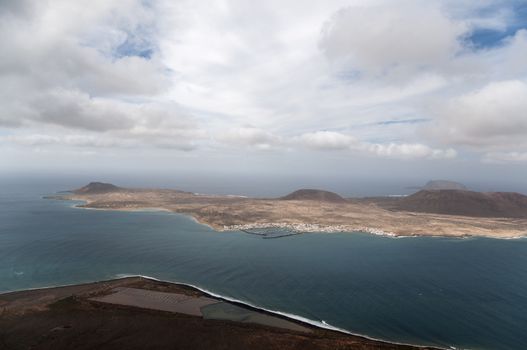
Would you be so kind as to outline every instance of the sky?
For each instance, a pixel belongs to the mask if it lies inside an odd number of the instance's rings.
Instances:
[[[386,181],[403,178],[408,184],[426,179],[443,178],[480,184],[486,188],[515,190],[526,189],[527,161],[527,1],[485,0],[480,1],[274,0],[262,2],[235,0],[202,1],[170,0],[71,1],[63,0],[0,0],[0,174],[107,173],[202,176],[210,174],[298,178],[355,179]]]

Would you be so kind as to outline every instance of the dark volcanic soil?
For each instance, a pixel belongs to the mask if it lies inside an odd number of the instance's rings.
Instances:
[[[418,349],[415,347],[385,343],[325,330],[313,328],[313,333],[302,333],[259,325],[216,320],[206,320],[200,317],[94,302],[86,298],[105,292],[116,286],[132,286],[136,288],[154,289],[169,292],[188,293],[200,295],[201,292],[183,286],[137,278],[124,279],[95,284],[12,293],[0,295],[0,327],[0,349],[47,349],[51,350],[74,349],[256,349],[395,349]]]
[[[527,196],[518,193],[500,192],[493,192],[487,193],[459,190],[422,190],[414,194],[396,201],[389,203],[384,203],[389,208],[393,210],[400,210],[431,213],[480,217],[526,218],[527,218]]]

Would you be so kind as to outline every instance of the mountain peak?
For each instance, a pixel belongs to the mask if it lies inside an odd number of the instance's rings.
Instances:
[[[323,190],[315,189],[299,189],[279,199],[284,200],[312,200],[328,202],[347,202],[344,198],[337,194],[333,192]]]
[[[121,190],[121,188],[109,183],[97,182],[90,182],[89,184],[73,191],[74,193],[83,194],[97,194],[102,193],[115,192]]]
[[[432,181],[428,181],[422,189],[427,190],[468,190],[466,186],[460,183],[448,180],[430,180]]]

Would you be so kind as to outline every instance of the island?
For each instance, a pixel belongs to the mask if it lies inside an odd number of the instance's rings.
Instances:
[[[282,228],[296,233],[309,232],[352,232],[359,231],[394,237],[409,236],[432,236],[465,237],[476,236],[511,239],[527,236],[527,196],[518,193],[500,192],[483,193],[461,189],[422,189],[412,195],[395,197],[345,198],[335,193],[316,189],[302,189],[278,198],[252,198],[228,195],[210,195],[170,189],[126,188],[107,183],[93,182],[85,186],[53,197],[60,199],[84,201],[77,207],[110,210],[130,210],[155,209],[190,215],[200,223],[208,225],[217,231],[246,230],[269,228]]]

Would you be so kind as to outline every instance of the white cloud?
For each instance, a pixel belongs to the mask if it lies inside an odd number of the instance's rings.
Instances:
[[[216,136],[216,140],[228,145],[235,146],[248,146],[260,150],[270,150],[279,146],[282,142],[281,138],[265,130],[253,127],[240,127],[238,128],[232,128],[222,132],[223,131],[218,132]]]
[[[494,54],[499,56],[492,62],[497,64],[496,68],[502,75],[511,77],[523,76],[527,73],[527,60],[523,59],[527,56],[527,29],[521,29],[516,32],[515,35],[506,40],[506,45]],[[500,54],[504,56],[500,63]]]
[[[37,8],[29,18],[5,17],[0,20],[0,48],[3,53],[0,59],[0,73],[2,78],[15,77],[29,87],[37,87],[39,91],[48,88],[79,89],[92,95],[112,94],[117,95],[149,95],[157,93],[168,87],[169,82],[163,73],[164,68],[155,54],[150,60],[136,55],[125,56],[119,55],[118,49],[135,32],[140,31],[145,26],[151,26],[152,19],[145,15],[145,10],[138,1],[127,0],[111,6],[109,2],[95,1],[91,2],[89,8],[71,2],[58,0],[51,3],[45,2],[33,3]]]
[[[463,48],[460,42],[461,37],[468,32],[468,25],[462,21],[451,19],[436,2],[412,2],[405,1],[384,3],[379,6],[354,6],[341,9],[326,23],[320,45],[330,59],[334,61],[344,63],[350,69],[369,72],[375,74],[385,74],[394,69],[399,70],[413,70],[427,68],[433,68],[451,58]]]
[[[221,144],[236,149],[249,149],[265,151],[276,150],[287,148],[300,150],[335,151],[349,151],[359,154],[402,159],[447,159],[456,157],[457,153],[454,149],[435,149],[420,143],[373,143],[359,140],[351,135],[330,131],[319,131],[307,133],[289,138],[284,138],[254,127],[242,127],[217,133],[214,138]],[[154,130],[141,128],[128,131],[124,134],[112,132],[108,133],[103,136],[80,134],[69,135],[27,134],[0,136],[0,142],[34,148],[48,146],[62,146],[86,148],[105,148],[109,147],[128,148],[151,146],[162,148],[171,148],[187,151],[195,149],[197,140],[205,140],[210,136],[201,131],[193,129],[185,130]]]
[[[99,98],[91,98],[86,94],[76,90],[71,90],[57,89],[39,95],[27,101],[27,107],[32,108],[29,113],[25,115],[27,119],[36,122],[48,124],[53,124],[67,127],[98,131],[103,131],[115,129],[125,129],[132,126],[133,122],[127,112],[127,104]]]
[[[527,84],[519,80],[491,82],[480,89],[452,98],[442,107],[438,108],[438,121],[427,131],[445,143],[463,145],[482,148],[498,149],[527,146]]]
[[[426,145],[417,143],[385,143],[385,144],[360,141],[349,135],[337,132],[327,131],[317,131],[319,132],[308,133],[301,135],[297,139],[300,143],[312,149],[323,150],[348,150],[390,158],[412,159],[419,158],[442,159],[456,158],[457,152],[453,149],[434,149]]]
[[[33,127],[35,122],[98,131],[128,128],[136,122],[128,114],[131,104],[123,100],[142,99],[161,94],[171,84],[165,68],[155,54],[149,59],[132,54],[123,56],[118,49],[136,32],[143,32],[145,27],[152,26],[152,19],[140,1],[127,0],[113,5],[103,1],[92,1],[88,7],[72,2],[59,0],[52,2],[25,2],[26,6],[9,6],[0,19],[0,103],[3,107],[0,113],[0,126],[22,126]]]
[[[399,144],[395,143],[391,143],[387,144],[364,144],[363,147],[375,154],[381,156],[408,159],[417,158],[440,159],[451,159],[457,157],[457,153],[453,148],[443,149],[435,149],[423,144],[415,143],[410,144],[406,143]]]
[[[124,0],[117,2],[94,0],[89,5],[67,0],[46,1],[0,2],[0,135],[1,141],[25,150],[32,147],[73,148],[144,148],[153,155],[160,148],[196,151],[196,158],[208,151],[235,154],[245,149],[284,151],[293,148],[306,152],[310,150],[347,151],[378,157],[405,158],[452,158],[468,149],[482,156],[519,158],[527,150],[525,116],[527,65],[527,30],[519,30],[498,45],[477,50],[467,42],[467,35],[479,27],[505,31],[513,14],[500,2],[417,1],[355,0],[246,2],[237,0],[214,2]],[[423,134],[415,124],[390,124],[383,121],[428,119],[429,130]],[[491,13],[479,10],[490,5],[498,8]]]
[[[483,157],[483,161],[487,163],[522,163],[527,162],[527,152],[492,152],[486,153]]]
[[[302,135],[298,138],[301,143],[310,148],[320,150],[339,150],[350,149],[352,146],[360,144],[354,137],[337,132],[327,131],[316,131],[318,132],[307,133]]]

